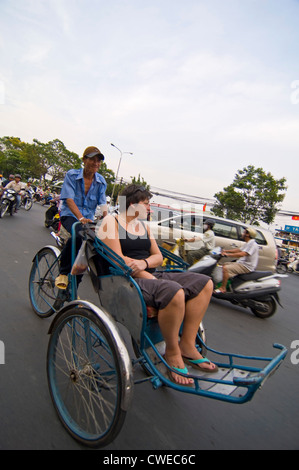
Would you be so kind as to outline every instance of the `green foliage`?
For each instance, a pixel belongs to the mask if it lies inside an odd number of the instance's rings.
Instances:
[[[70,169],[82,167],[82,157],[66,148],[62,141],[55,139],[47,143],[43,143],[36,139],[31,144],[22,141],[17,137],[4,137],[0,138],[0,171],[6,178],[10,174],[18,173],[22,175],[22,180],[25,181],[30,178],[39,182],[45,181],[46,175],[51,177],[51,182],[53,185],[58,181],[63,180],[66,172]],[[103,175],[107,183],[107,196],[111,196],[115,179],[115,175],[113,171],[107,167],[106,163],[102,162],[99,172]],[[142,178],[138,174],[138,178],[131,177],[133,183],[149,187]],[[116,185],[114,196],[126,185],[122,182]]]
[[[52,177],[53,182],[63,178],[67,170],[71,168],[80,168],[82,161],[77,154],[68,150],[60,140],[56,139],[45,144],[35,139],[32,144],[22,142],[20,138],[14,137],[2,137],[0,140],[0,169],[2,174],[6,175],[17,172],[21,174],[23,180],[30,178],[41,180],[45,179],[46,174]]]
[[[249,166],[238,171],[234,179],[233,183],[214,195],[217,200],[212,210],[218,216],[224,217],[252,224],[258,223],[258,221],[262,221],[268,224],[272,223],[279,208],[279,204],[283,201],[287,187],[285,177],[275,180],[271,173],[267,173],[261,168],[256,168],[250,164]]]

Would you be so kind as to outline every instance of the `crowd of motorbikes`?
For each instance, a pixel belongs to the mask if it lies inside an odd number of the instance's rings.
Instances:
[[[0,184],[0,218],[4,218],[5,214],[10,214],[12,217],[17,211],[17,209],[23,207],[28,212],[32,207],[34,202],[39,202],[44,205],[49,204],[51,200],[55,199],[57,193],[53,193],[48,190],[45,191],[40,188],[34,188],[29,185],[23,187],[21,191],[18,194],[14,189],[10,188],[2,187]],[[19,208],[18,206],[18,196],[20,196],[20,202]]]
[[[0,203],[0,218],[4,217],[5,214],[8,213],[12,216],[17,210],[17,193],[13,188],[7,189],[4,188],[1,198]],[[26,211],[30,210],[33,204],[32,194],[29,190],[25,189],[20,193],[21,199],[20,207],[23,206]]]
[[[289,273],[294,273],[299,274],[299,255],[295,253],[291,253],[289,256],[287,255],[284,257],[279,258],[277,264],[276,268],[277,272],[282,274]]]

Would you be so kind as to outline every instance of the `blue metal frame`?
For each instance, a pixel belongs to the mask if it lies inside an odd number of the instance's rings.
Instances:
[[[154,331],[151,327],[151,321],[148,321],[146,307],[140,288],[131,275],[132,271],[116,253],[100,240],[97,237],[94,243],[94,247],[98,253],[112,265],[110,268],[110,276],[117,275],[125,276],[129,282],[135,286],[140,297],[143,313],[143,318],[140,341],[140,352],[142,357],[138,360],[145,362],[154,375],[147,380],[151,380],[153,387],[157,388],[164,384],[176,390],[184,392],[216,399],[233,403],[243,403],[249,401],[253,396],[257,389],[261,387],[266,378],[278,368],[286,356],[288,351],[283,345],[277,344],[272,346],[280,351],[275,358],[268,357],[246,356],[237,354],[220,352],[210,348],[202,342],[206,350],[218,355],[221,361],[226,357],[227,362],[216,362],[218,367],[228,371],[239,370],[248,374],[244,377],[234,377],[230,380],[215,378],[209,374],[209,376],[199,376],[189,372],[188,377],[194,379],[195,386],[191,388],[174,383],[167,378],[152,361],[147,350],[150,346],[161,363],[170,370],[174,371],[166,362],[164,358],[157,349],[155,344],[156,340]],[[203,388],[203,384],[213,386],[213,384],[220,384],[237,389],[248,389],[241,396],[225,394],[216,392]],[[180,271],[185,270],[188,265],[180,258],[165,249],[160,247],[162,253],[164,257],[168,257],[173,264],[166,267],[168,271],[178,270]],[[266,362],[268,364],[264,368],[254,366],[238,364],[237,360],[248,361]],[[77,289],[76,276],[71,275],[71,296],[74,301],[77,297]],[[73,243],[72,246],[72,260],[75,261],[75,226],[78,224],[74,224],[72,230]]]

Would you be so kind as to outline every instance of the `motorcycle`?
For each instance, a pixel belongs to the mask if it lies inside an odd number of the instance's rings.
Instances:
[[[60,221],[58,206],[56,201],[52,201],[54,202],[51,202],[50,206],[45,213],[45,227],[52,227],[55,232],[57,232],[59,227]]]
[[[277,277],[283,277],[283,275],[274,274],[270,271],[256,271],[245,274],[238,275],[228,280],[227,289],[226,293],[218,293],[214,291],[221,286],[222,280],[222,266],[218,263],[222,257],[222,247],[216,247],[211,254],[206,255],[194,264],[186,269],[190,271],[208,275],[213,280],[214,286],[213,297],[231,302],[232,304],[250,308],[255,315],[260,318],[267,318],[271,316],[276,312],[278,303],[282,308],[278,294],[280,288],[280,281]],[[163,251],[164,247],[176,257],[185,258],[185,254],[184,239],[178,239],[172,247],[163,245],[159,248]]]
[[[277,262],[277,264],[276,269],[277,273],[284,274],[288,271],[288,266],[289,262],[288,259],[284,258],[279,258]]]
[[[290,273],[294,273],[299,274],[299,261],[298,257],[294,257],[296,258],[287,263],[287,271]]]
[[[70,236],[70,235],[62,225],[60,220],[60,216],[58,207],[59,203],[59,197],[50,201],[50,206],[45,213],[45,221],[44,223],[46,228],[51,228],[52,230],[50,234],[55,240],[58,248],[62,249]]]
[[[4,217],[5,216],[6,212],[10,212],[11,217],[15,211],[17,204],[17,193],[15,190],[11,189],[4,189],[4,191],[1,198],[0,205],[0,218]]]
[[[278,294],[280,288],[280,281],[275,274],[269,271],[255,271],[239,275],[229,279],[226,292],[222,293],[213,292],[213,297],[231,302],[232,304],[241,306],[246,308],[249,307],[254,314],[260,318],[267,318],[273,315],[277,309],[277,303],[281,306]],[[220,247],[216,247],[211,254],[205,256],[189,268],[190,271],[196,272],[208,275],[212,278],[216,290],[221,285],[222,279],[222,267],[218,263],[222,256]]]
[[[24,206],[25,210],[28,211],[32,208],[33,202],[33,200],[31,192],[29,190],[25,190],[25,192],[22,197],[21,207],[22,206]]]

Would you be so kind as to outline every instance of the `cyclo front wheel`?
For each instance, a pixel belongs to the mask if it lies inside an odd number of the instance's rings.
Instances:
[[[59,274],[59,263],[57,249],[56,247],[45,247],[37,253],[33,261],[29,279],[29,296],[32,307],[36,314],[41,317],[48,317],[54,313],[53,305],[58,295],[58,290],[55,286],[55,279]]]
[[[94,313],[88,309],[81,306],[71,308],[62,314],[53,327],[48,347],[47,366],[48,382],[52,400],[61,422],[74,439],[89,447],[100,447],[108,444],[117,436],[124,422],[126,411],[121,408],[121,399],[125,392],[119,364],[119,353],[113,336],[102,320]]]

